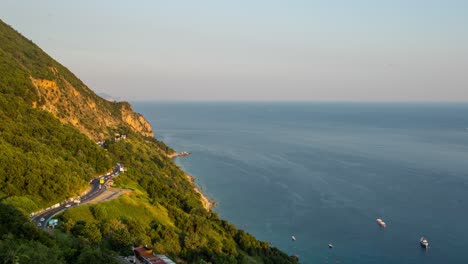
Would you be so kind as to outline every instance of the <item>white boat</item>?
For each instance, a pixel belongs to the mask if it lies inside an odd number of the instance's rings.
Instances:
[[[328,246],[330,249],[333,248],[333,244],[328,244]]]
[[[291,237],[292,241],[296,241],[296,239],[294,235]]]
[[[385,228],[386,228],[386,224],[382,219],[378,218],[377,217],[376,221],[380,227]]]
[[[422,236],[420,239],[420,243],[421,247],[426,248],[430,247],[429,246],[429,243],[426,237]]]

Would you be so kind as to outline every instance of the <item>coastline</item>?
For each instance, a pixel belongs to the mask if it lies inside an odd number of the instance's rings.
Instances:
[[[195,184],[196,179],[195,177],[185,172],[185,174],[188,179],[191,183],[193,187],[194,191],[200,194],[200,199],[202,203],[204,208],[208,211],[212,210],[216,205],[216,201],[215,201],[212,199],[208,198],[208,196],[201,191],[199,187]]]
[[[212,210],[217,204],[215,200],[210,198],[200,190],[200,189],[196,184],[196,178],[193,176],[184,171],[179,165],[177,165],[185,174],[185,175],[191,184],[193,188],[193,190],[199,194],[200,196],[200,201],[201,201],[204,208],[208,211]],[[183,152],[179,153],[175,152],[171,154],[167,154],[167,157],[171,159],[175,164],[174,158],[179,157],[186,156],[189,154],[184,154],[189,152]]]
[[[187,156],[191,154],[190,152],[185,152],[186,151],[182,152],[179,152],[181,153],[175,152],[171,154],[167,154],[167,156],[171,159],[178,157],[182,157]]]
[[[166,154],[168,158],[172,159],[176,157],[178,157],[178,153],[176,152],[175,152],[171,154]]]

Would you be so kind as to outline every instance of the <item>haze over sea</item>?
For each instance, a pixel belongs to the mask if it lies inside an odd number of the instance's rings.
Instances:
[[[178,151],[191,151],[192,155],[175,160],[183,169],[195,177],[202,190],[219,203],[215,210],[223,218],[233,222],[237,226],[293,255],[298,255],[302,263],[468,263],[468,229],[466,225],[468,217],[468,104],[416,103],[382,104],[360,103],[140,103],[134,103],[135,110],[140,112],[152,123],[157,137]],[[419,239],[423,234],[429,238],[430,247],[427,251],[420,248]],[[388,224],[386,229],[380,229],[374,219],[381,217]],[[294,242],[290,241],[292,234],[298,239]],[[335,246],[330,250],[327,246],[330,242]]]

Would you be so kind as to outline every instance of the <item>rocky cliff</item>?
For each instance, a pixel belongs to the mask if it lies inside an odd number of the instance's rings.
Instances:
[[[179,263],[297,263],[297,259],[288,255],[219,218],[215,212],[204,209],[198,193],[185,174],[167,155],[173,151],[161,141],[149,137],[153,136],[151,126],[125,102],[110,102],[99,97],[66,68],[55,61],[34,44],[0,21],[0,232],[0,260],[12,260],[16,263],[27,263],[34,259],[34,263],[117,263],[121,261],[114,256],[127,255],[132,246],[146,245],[159,254],[168,255]],[[129,187],[135,190],[133,194],[95,205],[86,205],[69,209],[60,216],[60,236],[51,236],[39,230],[24,214],[55,204],[78,193],[92,178],[109,170],[117,162],[124,164],[129,170],[115,178],[114,185],[121,187]],[[91,140],[113,138],[115,133],[130,135],[126,140],[108,140],[100,147]]]
[[[153,137],[152,126],[139,114],[134,112],[129,103],[123,102],[110,102],[98,96],[66,68],[54,60],[37,46],[0,20],[0,71],[3,78],[7,78],[11,85],[4,81],[0,88],[0,92],[6,93],[19,91],[10,91],[19,85],[11,82],[17,80],[22,80],[20,92],[27,97],[29,102],[33,107],[42,109],[51,113],[62,122],[72,125],[94,140],[109,138],[126,126],[136,132],[148,137]]]

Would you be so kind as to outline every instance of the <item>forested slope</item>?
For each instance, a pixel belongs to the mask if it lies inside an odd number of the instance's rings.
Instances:
[[[38,263],[115,263],[117,254],[130,254],[131,246],[148,245],[156,252],[165,254],[182,263],[296,263],[295,259],[242,231],[203,207],[198,194],[184,172],[167,157],[173,150],[153,137],[151,128],[141,115],[132,112],[130,104],[109,102],[97,96],[63,66],[56,62],[30,41],[0,21],[0,129],[0,261],[7,263],[25,263],[34,259]],[[116,179],[116,185],[133,190],[132,194],[101,204],[80,206],[59,216],[61,226],[49,235],[35,227],[28,219],[26,213],[43,206],[51,205],[86,188],[89,178],[112,168],[114,162],[122,162],[129,170]],[[127,134],[127,139],[118,141],[114,140],[114,133]],[[99,138],[106,141],[100,148],[94,141]]]
[[[63,123],[72,125],[92,139],[96,140],[111,136],[122,127],[127,127],[134,131],[146,136],[153,136],[152,128],[146,120],[139,114],[133,112],[131,106],[125,102],[110,102],[98,96],[64,66],[54,60],[31,41],[27,39],[0,20],[0,93],[7,94],[12,94],[20,97],[35,108],[39,108],[49,112]]]
[[[113,166],[112,158],[87,137],[71,126],[62,124],[49,113],[31,107],[20,98],[12,95],[0,94],[0,196],[7,196],[5,202],[11,202],[29,212],[55,202],[61,201],[68,197],[78,194],[80,190],[84,189],[92,176],[106,171]]]

